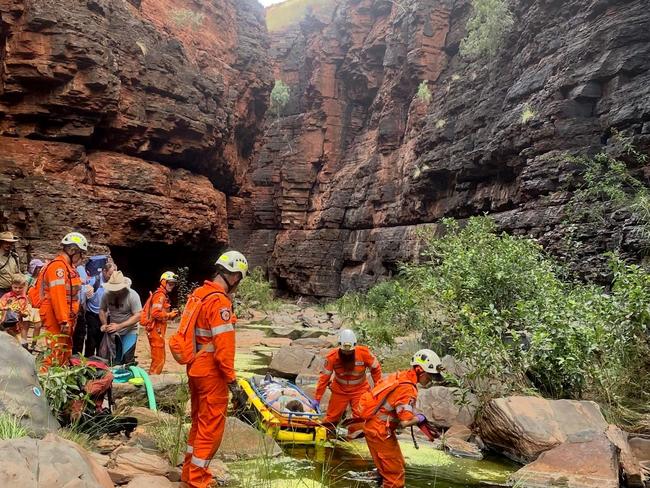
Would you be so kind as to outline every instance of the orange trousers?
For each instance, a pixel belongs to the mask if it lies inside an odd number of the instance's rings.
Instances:
[[[42,370],[54,366],[61,366],[67,364],[72,353],[72,337],[75,331],[70,329],[70,335],[61,333],[60,325],[55,322],[50,322],[46,321],[44,325],[46,332],[46,346],[49,351],[43,359]]]
[[[335,425],[339,423],[349,404],[352,410],[352,418],[359,418],[358,410],[359,398],[368,390],[365,387],[363,390],[349,394],[337,392],[332,392],[323,422]],[[359,422],[353,422],[348,425],[348,433],[352,434],[359,431],[363,428],[363,422],[360,418]]]
[[[151,364],[149,370],[149,374],[161,374],[166,360],[165,339],[167,325],[163,324],[159,326],[156,324],[152,330],[147,332],[151,354]]]
[[[221,444],[225,428],[228,400],[218,397],[223,389],[223,380],[218,376],[195,377],[189,376],[189,387],[191,395],[191,412],[192,424],[187,443],[187,449],[182,471],[181,480],[193,488],[206,488],[212,485],[213,478],[208,465]]]
[[[374,429],[366,427],[364,430],[366,442],[380,475],[382,476],[382,488],[405,488],[405,462],[396,436],[392,434],[387,438],[377,434]]]

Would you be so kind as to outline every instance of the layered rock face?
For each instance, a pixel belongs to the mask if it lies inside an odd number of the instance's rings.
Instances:
[[[266,107],[271,78],[263,10],[255,0],[224,0],[198,3],[188,0],[1,0],[0,5],[0,193],[2,200],[0,223],[22,236],[21,246],[34,254],[51,254],[62,235],[74,229],[86,233],[98,252],[109,246],[131,246],[141,243],[181,244],[190,248],[216,248],[228,242],[226,198],[238,193]]]
[[[488,212],[508,231],[537,236],[555,251],[561,251],[565,209],[578,168],[563,156],[616,150],[612,129],[625,132],[643,152],[650,148],[650,34],[647,28],[650,14],[644,1],[513,2],[514,26],[495,57],[469,61],[459,56],[459,47],[471,9],[467,0],[336,1],[291,29],[272,35],[272,51],[276,64],[276,77],[289,85],[292,97],[279,116],[269,114],[244,194],[249,196],[231,216],[234,242],[244,242],[256,262],[266,264],[280,287],[304,294],[335,297],[349,289],[366,287],[395,268],[397,262],[418,256],[418,228],[436,231],[436,221],[445,216],[461,218]],[[633,256],[640,253],[631,215],[622,215],[616,225],[591,234],[578,226],[573,235],[584,244],[580,259],[618,246]],[[427,79],[433,98],[429,105],[415,97],[419,83]]]

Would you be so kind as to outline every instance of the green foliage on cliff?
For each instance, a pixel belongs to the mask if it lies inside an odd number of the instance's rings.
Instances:
[[[495,55],[504,37],[513,25],[514,21],[512,14],[505,0],[472,0],[472,14],[467,23],[467,36],[461,41],[460,50],[462,56],[473,58],[483,56],[491,56]]]
[[[270,283],[266,277],[264,271],[261,267],[256,267],[241,283],[238,287],[236,295],[237,303],[237,311],[250,311],[254,310],[269,311],[277,310],[280,305],[280,301],[276,300],[274,291]]]
[[[649,389],[650,349],[648,334],[650,327],[650,274],[641,267],[624,263],[616,255],[612,255],[610,264],[614,278],[611,290],[568,280],[562,266],[547,256],[535,240],[497,232],[495,223],[487,217],[473,217],[463,226],[450,218],[443,221],[446,231],[444,237],[424,236],[425,260],[419,264],[405,265],[398,280],[377,285],[365,295],[348,295],[339,302],[339,308],[370,341],[388,342],[397,335],[416,330],[421,332],[424,342],[442,354],[451,354],[467,363],[469,373],[464,381],[473,386],[495,380],[501,385],[499,391],[477,391],[479,396],[536,390],[546,396],[557,398],[593,398],[612,408],[619,408]]]
[[[290,97],[290,90],[288,86],[281,80],[276,80],[270,96],[270,107],[271,111],[275,113],[278,118],[280,116],[282,111],[289,101]]]
[[[432,95],[428,85],[428,80],[424,80],[419,84],[416,96],[421,102],[427,105],[432,101]]]

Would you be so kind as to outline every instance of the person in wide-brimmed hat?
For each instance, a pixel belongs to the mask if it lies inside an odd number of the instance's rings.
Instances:
[[[138,323],[142,306],[139,294],[130,288],[131,280],[123,275],[122,271],[114,271],[106,283],[101,284],[105,291],[101,299],[99,315],[102,326],[100,331],[110,334],[115,338],[116,356],[113,362],[117,364],[129,364],[134,360]]]
[[[1,295],[10,291],[12,287],[12,277],[15,275],[20,273],[20,262],[18,256],[14,250],[14,244],[19,240],[12,232],[4,231],[0,233],[0,295]]]

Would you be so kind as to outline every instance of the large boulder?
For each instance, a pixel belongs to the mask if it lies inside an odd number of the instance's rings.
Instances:
[[[42,439],[24,438],[0,441],[0,487],[73,488],[113,488],[113,483],[106,470],[101,466],[85,451],[75,443],[51,434]]]
[[[650,461],[650,438],[634,437],[629,439],[629,444],[635,457],[640,461]]]
[[[629,444],[628,437],[628,433],[623,431],[615,425],[610,425],[606,432],[607,439],[618,448],[620,469],[625,480],[625,485],[629,488],[644,488],[643,475],[640,464]]]
[[[537,397],[515,396],[495,399],[487,404],[477,423],[482,438],[485,443],[518,461],[527,462],[535,460],[541,453],[566,442],[587,442],[603,435],[608,426],[597,404],[589,401],[549,400]]]
[[[49,432],[54,432],[60,427],[58,422],[52,415],[43,391],[40,386],[36,372],[34,357],[21,347],[15,338],[4,332],[0,332],[0,392],[0,412],[7,412],[19,418],[24,426],[34,435],[41,436]]]
[[[432,422],[438,427],[442,427],[447,428],[453,425],[458,425],[471,426],[474,422],[478,405],[478,399],[472,394],[467,392],[464,396],[460,389],[440,386],[435,386],[421,390],[418,396],[416,407],[421,412]]]
[[[592,440],[584,442],[567,442],[541,454],[537,460],[523,467],[511,476],[510,483],[523,488],[547,488],[560,486],[566,488],[619,488],[619,466],[618,449],[602,434]]]
[[[230,461],[242,459],[266,458],[280,455],[283,451],[278,444],[270,437],[264,434],[254,427],[234,417],[227,417],[225,430],[222,442],[217,452],[216,457],[225,461]]]
[[[281,348],[274,353],[271,363],[269,365],[269,370],[275,375],[294,380],[300,374],[318,374],[322,368],[324,362],[322,358],[311,352],[301,347],[287,346]]]
[[[188,388],[188,381],[186,375],[176,374],[162,374],[149,376],[155,395],[158,409],[171,412],[175,411],[179,400],[179,393],[181,397],[187,395],[187,392],[180,391]],[[113,397],[120,412],[129,407],[139,406],[148,407],[148,400],[146,390],[144,386],[136,386],[130,383],[113,383]]]

